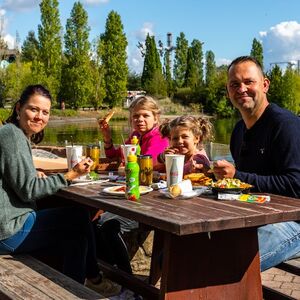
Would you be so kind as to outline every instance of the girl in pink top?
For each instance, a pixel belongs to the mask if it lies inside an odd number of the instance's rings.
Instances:
[[[160,126],[160,130],[163,136],[168,136],[170,140],[170,147],[165,149],[165,151],[159,155],[159,162],[164,164],[164,158],[165,154],[181,154],[185,155],[184,171],[184,175],[187,174],[197,172],[206,172],[210,167],[210,163],[206,152],[203,146],[203,142],[212,139],[212,131],[213,127],[211,123],[208,119],[198,118],[191,116],[182,116],[176,118],[171,121],[167,121]]]
[[[142,155],[152,155],[153,163],[154,167],[157,163],[157,155],[165,150],[164,149],[169,146],[168,137],[161,137],[159,129],[159,118],[161,112],[156,102],[152,97],[146,96],[141,96],[132,102],[129,107],[130,116],[129,117],[132,132],[129,138],[125,141],[126,145],[131,143],[131,139],[134,135],[138,137]],[[104,120],[100,120],[99,123],[100,129],[103,135],[105,147],[105,153],[108,158],[117,158],[121,157],[121,147],[115,148],[111,136],[111,131],[108,124]]]

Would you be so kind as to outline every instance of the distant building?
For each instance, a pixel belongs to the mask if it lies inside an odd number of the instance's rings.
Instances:
[[[15,62],[18,54],[18,50],[14,49],[0,49],[0,67],[3,68],[7,67],[9,63]]]
[[[127,91],[127,98],[125,100],[124,107],[129,107],[130,103],[137,98],[141,96],[142,96],[146,95],[146,91],[139,90],[141,91]]]

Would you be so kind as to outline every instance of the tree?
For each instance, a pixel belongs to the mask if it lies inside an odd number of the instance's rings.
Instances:
[[[38,27],[39,49],[39,60],[46,76],[50,79],[52,83],[51,91],[52,95],[55,99],[57,95],[60,88],[61,75],[62,59],[62,52],[61,29],[60,20],[58,6],[58,0],[42,0],[40,4],[41,16],[41,23]]]
[[[258,60],[262,67],[263,69],[263,48],[261,43],[255,38],[254,37],[252,44],[252,48],[250,54],[250,55]]]
[[[202,63],[203,58],[202,43],[198,40],[194,39],[191,44],[191,47],[189,47],[188,52],[187,61],[187,65],[185,77],[185,85],[186,87],[190,87],[194,89],[202,85],[203,83],[203,61]]]
[[[166,86],[164,78],[162,72],[162,66],[160,61],[160,57],[157,49],[155,41],[155,37],[148,34],[146,38],[145,45],[145,50],[144,63],[142,75],[141,80],[142,86],[148,93],[158,97],[166,95]]]
[[[282,107],[283,105],[282,101],[284,100],[283,93],[284,88],[283,83],[283,75],[281,69],[278,65],[275,65],[272,69],[268,74],[271,83],[269,89],[268,93],[268,97],[269,101],[277,104]]]
[[[173,84],[171,70],[171,59],[170,54],[171,54],[169,50],[167,49],[164,53],[164,67],[163,71],[165,80],[166,82],[167,89],[167,93],[170,97],[170,95],[173,91]]]
[[[176,48],[175,52],[174,69],[173,71],[175,83],[178,88],[183,87],[185,79],[186,72],[187,66],[188,45],[188,42],[183,32],[181,32],[179,36],[176,40]]]
[[[206,75],[205,77],[206,85],[208,85],[212,82],[214,81],[216,74],[216,68],[215,57],[214,53],[210,50],[206,52]]]
[[[106,19],[105,33],[101,36],[102,50],[101,56],[105,73],[104,77],[105,79],[106,91],[106,95],[105,102],[110,106],[120,105],[127,94],[126,85],[127,85],[128,67],[126,61],[127,57],[126,53],[127,41],[123,28],[120,15],[115,12],[116,11],[111,11],[108,16],[107,21]]]
[[[24,62],[31,62],[36,59],[38,58],[39,48],[39,43],[35,36],[35,32],[31,30],[28,34],[22,45],[21,60]]]
[[[88,17],[87,13],[80,2],[75,2],[72,9],[70,18],[67,19],[66,28],[66,32],[64,37],[65,43],[65,53],[64,51],[66,62],[63,68],[63,77],[62,82],[64,87],[60,94],[65,101],[76,108],[86,105],[91,98],[93,94],[92,72],[90,58],[90,44],[88,40],[90,29],[88,25]]]

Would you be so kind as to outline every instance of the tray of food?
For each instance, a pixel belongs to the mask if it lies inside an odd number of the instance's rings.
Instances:
[[[234,178],[224,178],[212,183],[211,182],[212,191],[215,193],[248,193],[253,186],[238,179]]]

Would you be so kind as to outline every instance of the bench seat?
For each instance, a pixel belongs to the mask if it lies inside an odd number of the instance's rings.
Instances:
[[[0,258],[0,300],[12,299],[17,300],[21,299],[40,300],[57,299],[61,300],[78,299],[108,299],[93,291],[81,284],[64,275],[38,260],[28,255],[2,255]]]

